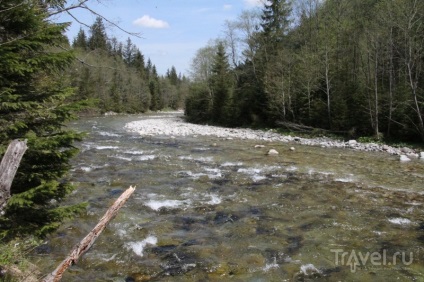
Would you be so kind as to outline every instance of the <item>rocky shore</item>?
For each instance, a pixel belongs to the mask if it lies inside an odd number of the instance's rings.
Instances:
[[[400,148],[373,143],[360,143],[355,140],[343,141],[325,137],[313,138],[305,138],[293,136],[282,135],[271,130],[266,131],[249,129],[229,128],[205,125],[199,125],[185,122],[180,112],[175,112],[151,117],[151,118],[131,122],[126,124],[125,127],[128,131],[136,132],[142,135],[150,136],[165,135],[175,138],[177,136],[214,136],[225,139],[245,139],[262,141],[267,142],[280,142],[322,147],[327,148],[347,148],[355,150],[375,152],[385,152],[392,155],[399,155],[401,161],[409,161],[412,159],[420,159],[424,160],[424,152],[419,152],[407,147]]]

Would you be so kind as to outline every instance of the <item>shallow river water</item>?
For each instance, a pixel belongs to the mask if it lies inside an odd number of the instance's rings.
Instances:
[[[399,162],[398,158],[384,153],[359,152],[348,149],[329,149],[255,140],[231,140],[215,137],[143,136],[125,131],[124,125],[133,120],[162,117],[157,115],[86,118],[74,123],[72,127],[90,134],[79,146],[82,152],[74,159],[71,180],[76,186],[75,192],[66,199],[65,203],[89,202],[86,214],[65,223],[59,230],[48,237],[45,244],[37,248],[32,255],[32,260],[46,274],[54,269],[68,253],[95,225],[106,210],[128,186],[137,185],[136,191],[92,247],[79,261],[66,272],[63,281],[424,281],[424,162],[417,160],[406,163]],[[265,155],[271,147],[280,152],[276,157]],[[263,144],[266,148],[254,148],[258,144]]]

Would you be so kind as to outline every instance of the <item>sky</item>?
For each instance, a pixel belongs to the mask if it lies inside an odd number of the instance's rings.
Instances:
[[[128,37],[140,50],[145,57],[146,62],[149,57],[160,75],[164,75],[173,65],[179,73],[188,75],[191,61],[197,50],[206,46],[209,40],[223,36],[225,20],[236,20],[243,10],[262,8],[262,0],[94,0],[87,3],[89,7],[109,20],[117,24],[126,31],[140,33],[141,38],[131,36],[106,23],[107,33],[110,37],[114,36],[121,42],[125,43]],[[87,31],[89,30],[69,16],[61,15],[56,21],[61,22],[73,22],[66,33],[72,43],[81,26]],[[71,12],[78,20],[90,26],[94,21],[96,16],[83,9],[76,9]],[[78,0],[70,0],[68,5]]]

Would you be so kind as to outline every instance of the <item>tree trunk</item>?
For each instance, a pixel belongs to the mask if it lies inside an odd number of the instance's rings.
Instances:
[[[55,282],[60,281],[64,273],[68,267],[72,265],[77,263],[78,259],[91,247],[112,218],[115,217],[119,210],[125,203],[131,195],[135,190],[135,187],[130,186],[114,203],[107,211],[104,215],[99,222],[89,234],[77,244],[64,261],[50,274],[44,279],[43,278],[43,282]]]
[[[0,212],[6,204],[11,195],[10,190],[12,183],[21,160],[24,154],[27,149],[26,141],[14,140],[9,144],[7,151],[5,153],[0,165]]]

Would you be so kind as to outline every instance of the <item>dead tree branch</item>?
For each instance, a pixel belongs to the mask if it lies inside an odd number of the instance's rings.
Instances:
[[[27,149],[26,140],[22,141],[18,140],[13,140],[9,145],[5,153],[0,165],[0,212],[6,204],[11,195],[10,190],[12,183],[21,160],[24,154]]]
[[[78,260],[83,254],[89,250],[101,233],[106,227],[110,220],[115,217],[119,210],[124,204],[135,190],[135,187],[130,186],[114,203],[107,211],[104,215],[99,222],[89,234],[76,245],[64,261],[51,273],[42,281],[45,282],[55,282],[60,281],[64,273],[69,266],[76,264]]]

